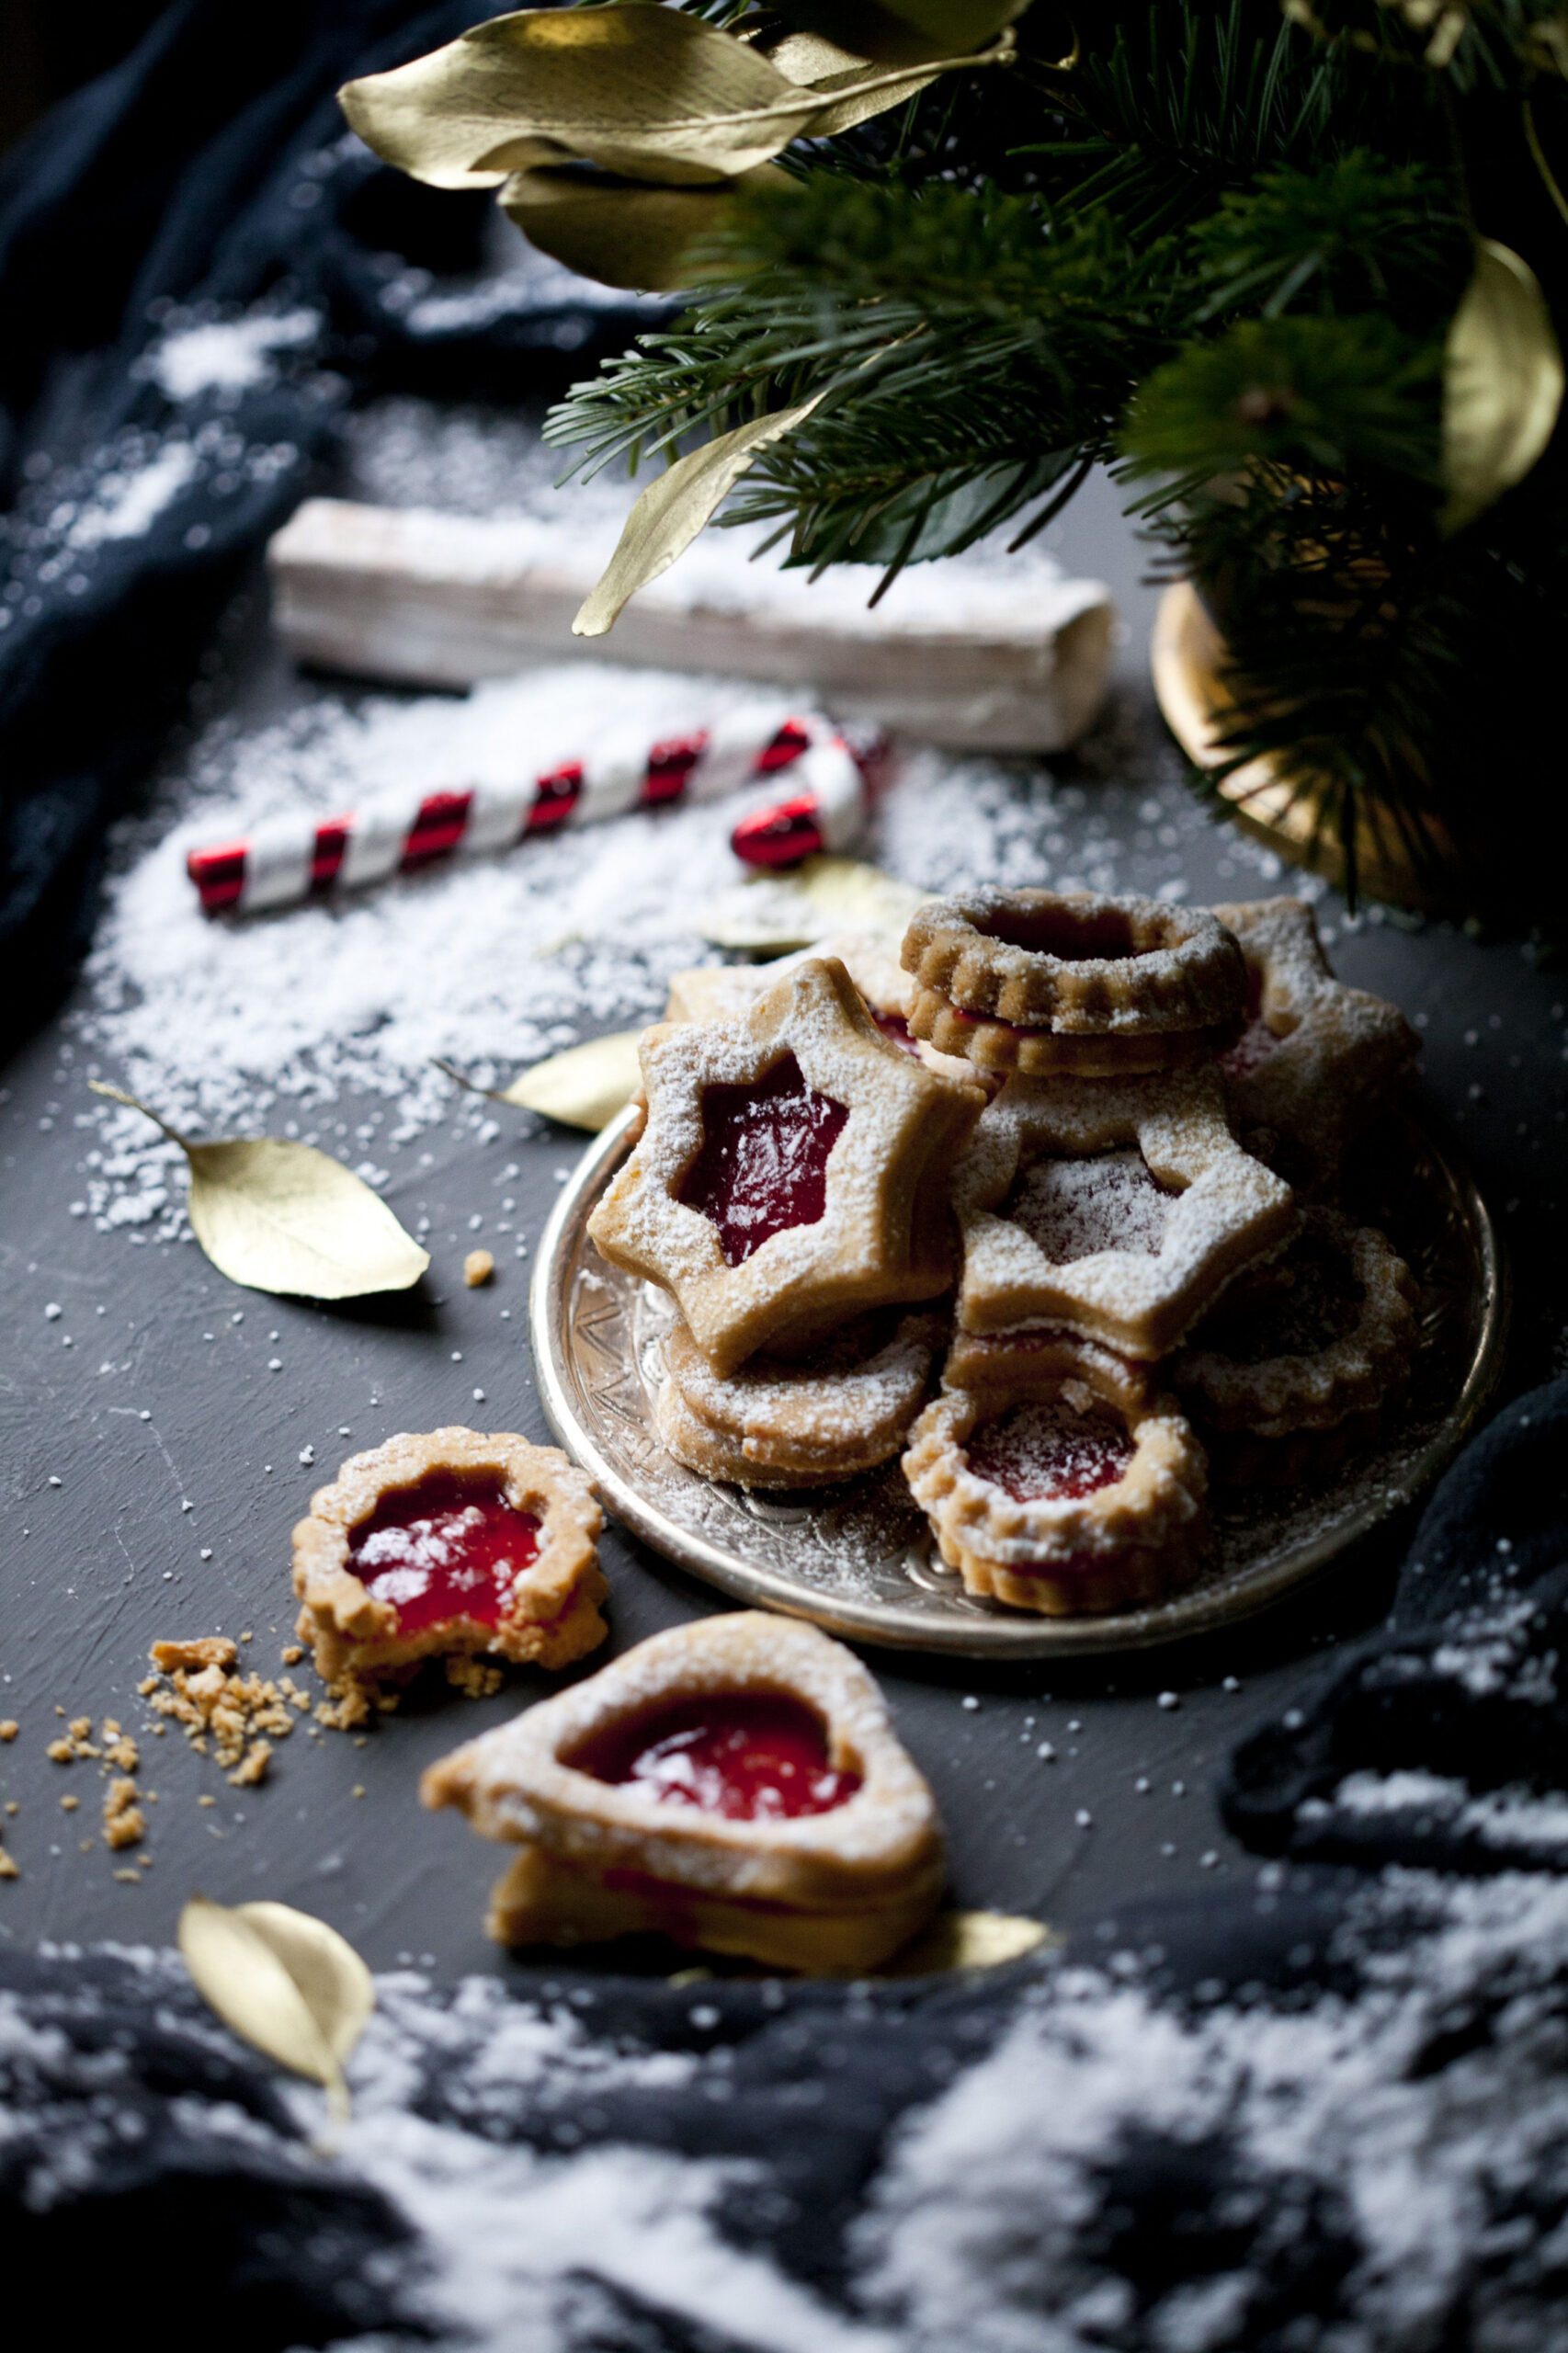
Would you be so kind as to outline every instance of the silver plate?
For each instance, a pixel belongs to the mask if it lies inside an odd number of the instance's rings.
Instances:
[[[530,1299],[531,1336],[542,1404],[562,1445],[596,1479],[608,1509],[634,1534],[678,1565],[750,1604],[800,1616],[857,1641],[970,1656],[1031,1658],[1143,1648],[1216,1629],[1261,1609],[1306,1580],[1429,1486],[1477,1424],[1501,1371],[1507,1309],[1497,1235],[1473,1181],[1412,1123],[1353,1208],[1391,1233],[1422,1285],[1422,1339],[1409,1398],[1385,1440],[1322,1484],[1219,1502],[1213,1562],[1199,1582],[1165,1602],[1106,1617],[1049,1619],[971,1597],[935,1555],[924,1518],[911,1502],[897,1464],[817,1494],[768,1496],[707,1481],[676,1463],[660,1444],[651,1420],[669,1312],[661,1295],[600,1260],[585,1234],[586,1221],[629,1147],[630,1112],[597,1136],[566,1185],[541,1239]]]

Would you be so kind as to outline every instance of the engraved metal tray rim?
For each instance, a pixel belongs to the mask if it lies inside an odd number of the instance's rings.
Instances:
[[[629,1145],[633,1113],[628,1108],[592,1142],[566,1183],[540,1239],[530,1291],[530,1331],[540,1401],[551,1427],[567,1452],[595,1479],[608,1510],[637,1538],[682,1568],[747,1604],[812,1620],[830,1631],[861,1643],[960,1656],[1013,1659],[1092,1655],[1153,1647],[1214,1631],[1262,1610],[1321,1573],[1353,1544],[1409,1506],[1440,1474],[1478,1423],[1502,1372],[1508,1301],[1499,1239],[1473,1178],[1415,1129],[1447,1190],[1449,1210],[1462,1224],[1474,1274],[1471,1344],[1460,1390],[1432,1433],[1391,1479],[1351,1513],[1227,1578],[1199,1584],[1160,1603],[1105,1617],[1047,1618],[971,1602],[946,1614],[937,1609],[820,1588],[748,1558],[678,1519],[612,1458],[582,1407],[572,1290],[582,1267],[586,1220]],[[620,1287],[630,1279],[597,1261],[594,1280]]]

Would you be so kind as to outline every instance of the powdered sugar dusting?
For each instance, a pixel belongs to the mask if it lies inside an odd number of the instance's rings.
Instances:
[[[1049,1260],[1063,1266],[1104,1250],[1157,1255],[1163,1245],[1172,1203],[1151,1176],[1140,1153],[1119,1151],[1074,1159],[1043,1161],[1025,1171],[1007,1213],[1029,1233]]]

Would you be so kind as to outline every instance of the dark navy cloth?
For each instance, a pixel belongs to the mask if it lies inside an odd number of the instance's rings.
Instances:
[[[128,58],[39,123],[0,165],[0,1052],[50,1008],[88,941],[104,833],[142,780],[185,696],[219,604],[243,566],[299,501],[348,402],[389,386],[506,398],[554,392],[624,343],[645,307],[552,269],[511,272],[475,301],[426,299],[479,267],[492,199],[426,190],[379,164],[346,128],[333,94],[345,79],[403,63],[494,12],[477,0],[278,0],[240,18],[229,0],[177,0]]]

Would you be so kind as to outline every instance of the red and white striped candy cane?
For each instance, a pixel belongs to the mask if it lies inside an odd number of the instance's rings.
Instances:
[[[796,801],[811,800],[822,837],[781,855],[771,843],[751,849],[735,841],[737,853],[753,863],[785,864],[826,843],[845,847],[858,825],[865,793],[860,765],[828,720],[777,701],[760,701],[723,714],[706,726],[649,745],[620,736],[535,779],[448,789],[368,802],[360,811],[318,822],[298,814],[262,823],[246,838],[190,852],[186,863],[205,911],[246,914],[287,905],[335,890],[359,888],[455,852],[500,851],[527,837],[677,801],[713,801],[744,783],[789,769]]]

